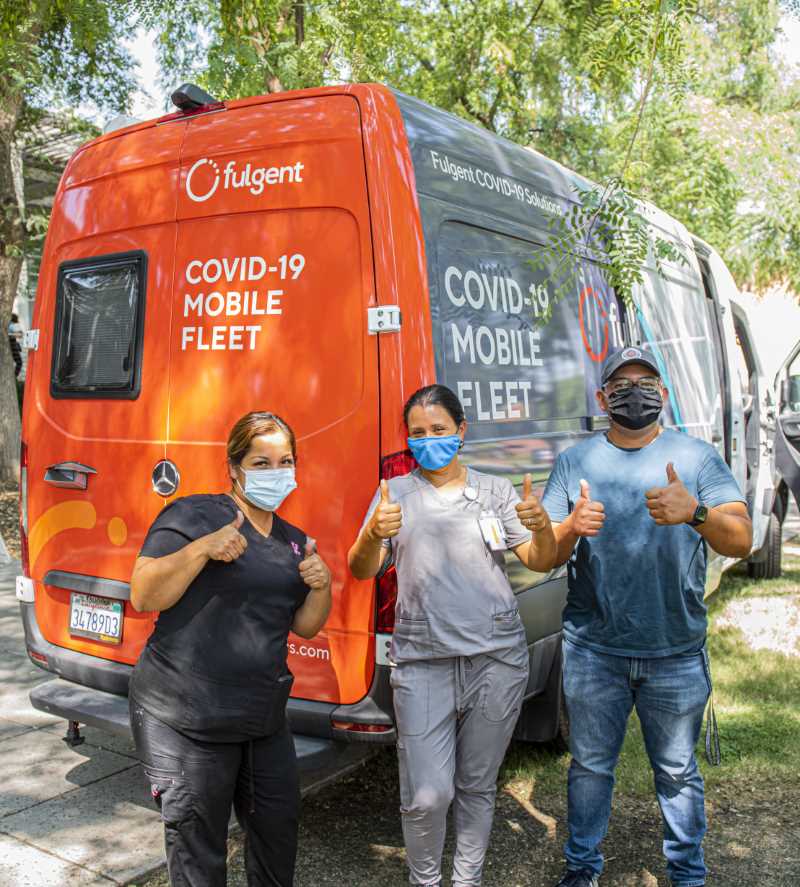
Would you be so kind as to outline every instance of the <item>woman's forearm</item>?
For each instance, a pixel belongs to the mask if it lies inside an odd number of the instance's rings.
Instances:
[[[310,590],[303,604],[296,612],[292,626],[292,632],[306,639],[312,638],[318,633],[325,623],[331,608],[331,587],[330,583],[324,588]]]
[[[527,561],[527,565],[530,570],[537,572],[549,572],[555,564],[558,548],[552,526],[549,520],[544,528],[535,532],[529,546]]]
[[[383,539],[375,534],[371,533],[368,528],[364,528],[348,553],[348,565],[353,576],[358,579],[368,579],[376,576],[388,554],[388,550],[383,544]]]
[[[136,611],[161,611],[171,608],[183,595],[189,586],[206,564],[209,558],[202,538],[190,543],[175,553],[157,558],[141,557],[137,559],[131,579],[131,603]]]

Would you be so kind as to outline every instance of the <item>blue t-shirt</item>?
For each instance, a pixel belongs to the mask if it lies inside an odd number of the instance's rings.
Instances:
[[[656,524],[645,505],[646,490],[667,485],[666,466],[670,461],[690,493],[709,508],[731,502],[745,502],[733,475],[715,448],[700,439],[666,429],[652,443],[641,449],[625,450],[609,442],[605,434],[594,435],[563,452],[556,461],[542,501],[554,523],[565,520],[579,498],[581,478],[590,483],[590,498],[605,505],[605,523],[597,536],[580,538],[568,563],[568,597],[562,620],[566,638],[602,653],[651,659],[700,649],[708,629],[704,596],[706,573],[706,545],[702,537],[687,524],[664,526]]]

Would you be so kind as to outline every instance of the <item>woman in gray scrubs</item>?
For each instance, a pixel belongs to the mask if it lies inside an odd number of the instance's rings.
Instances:
[[[516,722],[528,676],[528,657],[525,633],[504,567],[505,550],[510,549],[531,571],[549,571],[557,550],[548,515],[530,491],[530,475],[526,476],[521,501],[509,480],[482,473],[462,465],[458,456],[467,429],[462,406],[454,393],[442,385],[431,385],[414,393],[403,409],[409,445],[419,467],[407,475],[381,482],[348,558],[353,575],[362,579],[374,577],[390,556],[396,567],[399,587],[391,655],[395,664],[391,676],[397,725],[402,821],[412,885],[439,885],[447,810],[453,802],[456,833],[453,887],[479,886],[492,823],[498,771]]]

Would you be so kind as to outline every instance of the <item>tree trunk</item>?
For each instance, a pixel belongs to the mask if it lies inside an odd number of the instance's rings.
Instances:
[[[0,355],[0,482],[5,484],[17,482],[19,475],[19,461],[21,428],[14,363],[8,340],[7,329],[11,318],[12,306],[22,264],[22,257],[0,257]]]
[[[305,4],[304,0],[300,0],[294,3],[295,33],[295,43],[299,48],[304,43],[305,37]]]
[[[19,472],[20,422],[14,367],[7,333],[23,261],[24,233],[23,205],[18,183],[15,178],[13,159],[15,130],[22,105],[22,96],[18,93],[9,95],[0,89],[0,482],[10,483],[17,480]]]

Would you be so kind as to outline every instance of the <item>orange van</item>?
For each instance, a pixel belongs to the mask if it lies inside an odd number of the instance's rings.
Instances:
[[[171,497],[226,490],[225,439],[234,420],[254,408],[280,413],[298,433],[298,488],[281,513],[313,534],[334,575],[333,608],[325,629],[312,641],[290,637],[290,666],[296,678],[288,712],[305,767],[327,768],[356,760],[371,743],[395,740],[388,675],[396,587],[391,569],[375,582],[354,581],[345,558],[378,480],[413,468],[401,419],[403,402],[417,387],[441,380],[459,393],[470,424],[464,458],[480,470],[509,475],[517,485],[529,470],[542,485],[559,450],[607,425],[594,400],[600,364],[611,347],[630,344],[654,349],[672,393],[664,421],[715,443],[745,486],[744,427],[737,377],[725,368],[735,339],[727,298],[733,284],[719,257],[668,216],[654,212],[653,220],[686,257],[664,280],[648,267],[646,286],[636,307],[620,303],[588,256],[575,256],[580,278],[573,294],[555,303],[551,279],[529,261],[584,181],[556,163],[382,86],[357,84],[220,103],[190,87],[179,92],[177,113],[108,133],[81,147],[69,162],[55,198],[36,301],[23,420],[21,504],[24,556],[18,588],[30,659],[59,677],[31,692],[33,705],[67,719],[74,742],[81,722],[127,733],[127,680],[158,614],[137,612],[130,606],[128,579],[147,528]],[[530,740],[551,740],[559,732],[561,612],[567,590],[564,571],[539,578],[508,564],[530,643],[531,677],[517,735]],[[762,484],[767,511],[787,492]],[[691,376],[676,341],[692,342]]]

